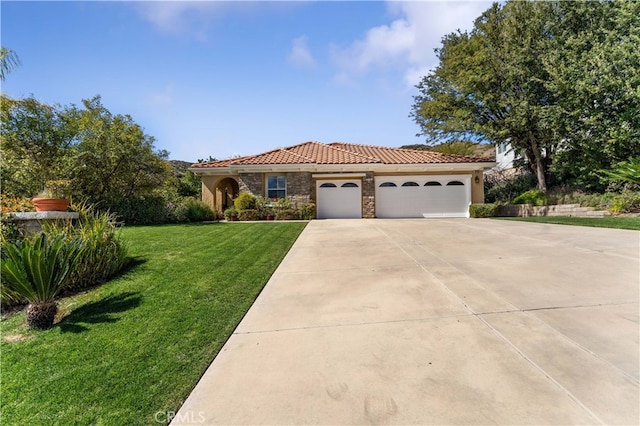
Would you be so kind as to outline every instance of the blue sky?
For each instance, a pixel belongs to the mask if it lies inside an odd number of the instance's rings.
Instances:
[[[424,141],[414,135],[420,130],[408,116],[419,77],[437,64],[433,49],[438,47],[442,36],[457,29],[470,29],[475,18],[491,4],[479,1],[419,2],[314,2],[308,1],[286,2],[17,2],[1,1],[1,45],[15,51],[23,64],[7,76],[1,91],[12,97],[34,96],[42,102],[80,105],[82,100],[101,94],[103,103],[113,114],[128,114],[156,140],[156,148],[169,150],[173,159],[192,161],[210,156],[220,158],[257,153],[310,140],[325,142],[339,141],[395,147]]]

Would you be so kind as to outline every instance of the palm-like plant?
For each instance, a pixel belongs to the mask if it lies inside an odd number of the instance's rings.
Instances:
[[[2,245],[3,256],[1,268],[3,285],[16,294],[21,296],[29,302],[27,309],[27,323],[30,328],[46,329],[52,326],[57,310],[56,296],[62,289],[76,264],[83,250],[83,243],[79,240],[69,240],[65,234],[59,234],[51,238],[42,232],[37,238],[14,244],[3,240]]]
[[[603,170],[603,173],[608,176],[611,180],[618,181],[628,182],[640,185],[640,157],[638,158],[633,158],[626,162],[622,162],[617,164],[612,170]]]
[[[20,63],[19,59],[15,52],[10,49],[4,47],[0,47],[0,81],[4,81],[7,74],[17,67]]]

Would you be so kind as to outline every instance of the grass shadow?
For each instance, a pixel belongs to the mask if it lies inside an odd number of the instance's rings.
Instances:
[[[137,269],[141,265],[147,262],[146,258],[139,256],[134,257],[127,257],[123,266],[116,274],[108,279],[111,280],[118,278],[131,272]]]
[[[127,257],[124,264],[121,269],[111,276],[108,279],[94,282],[89,285],[86,284],[79,288],[65,289],[59,295],[60,298],[75,296],[75,295],[93,290],[111,281],[124,276],[129,273],[137,269],[141,265],[147,262],[147,259],[140,257]]]
[[[86,304],[74,310],[59,322],[58,326],[63,333],[69,332],[76,333],[86,332],[90,329],[82,324],[114,323],[119,319],[112,314],[120,313],[138,307],[142,302],[142,296],[137,292],[127,292],[109,296],[97,301]]]

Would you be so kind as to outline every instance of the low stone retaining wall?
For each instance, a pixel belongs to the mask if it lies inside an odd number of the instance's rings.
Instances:
[[[603,217],[611,215],[608,211],[598,211],[590,207],[582,207],[578,204],[569,204],[542,206],[536,206],[529,204],[522,204],[520,205],[506,205],[498,207],[497,216],[508,217],[546,216],[562,216],[585,217]]]
[[[31,234],[40,232],[42,228],[41,223],[44,221],[71,221],[79,219],[79,213],[73,212],[47,211],[49,212],[21,212],[7,213],[5,220],[16,224],[20,230],[26,234]]]

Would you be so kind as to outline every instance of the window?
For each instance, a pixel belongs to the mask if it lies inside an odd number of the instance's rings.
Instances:
[[[277,176],[273,175],[267,177],[267,198],[286,198],[286,176]]]
[[[440,182],[434,181],[430,181],[424,184],[426,185],[423,186],[442,186]]]
[[[447,183],[447,186],[464,186],[464,184],[462,182],[458,181],[451,181]]]
[[[507,150],[507,142],[502,142],[498,144],[497,150],[498,154],[502,154],[506,152]]]
[[[395,183],[391,182],[385,182],[381,184],[380,183],[379,187],[397,187],[397,185]]]
[[[340,186],[345,188],[350,187],[348,188],[356,187],[357,189],[358,185],[356,183],[348,182],[343,184]]]
[[[404,187],[415,187],[420,186],[415,182],[405,182],[401,185]]]
[[[336,188],[336,185],[332,183],[324,183],[320,185],[320,188]]]

